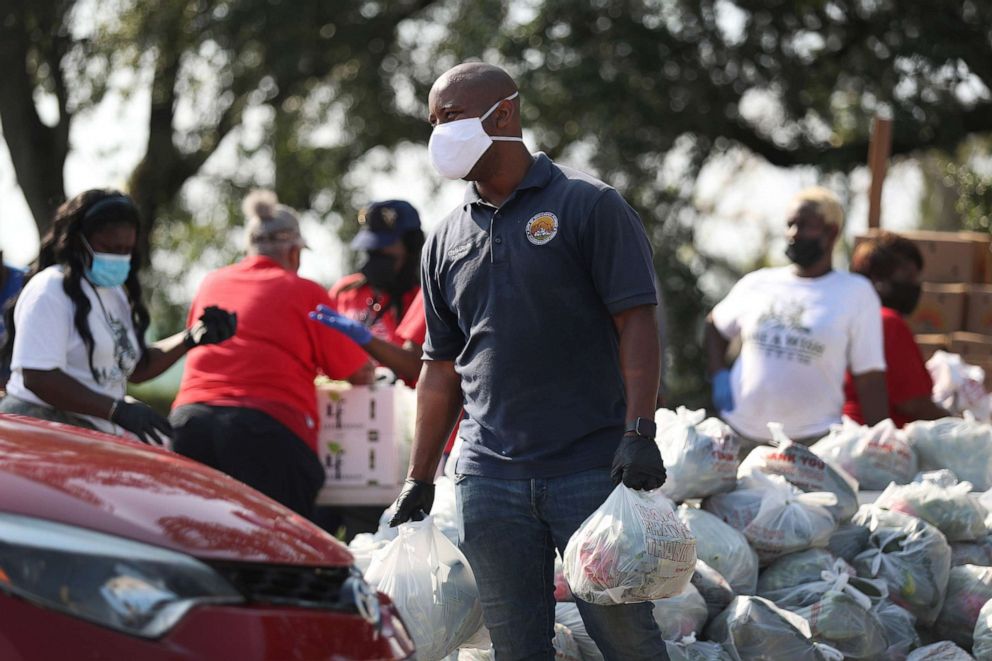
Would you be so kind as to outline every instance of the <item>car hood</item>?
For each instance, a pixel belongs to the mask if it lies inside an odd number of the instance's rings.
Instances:
[[[204,559],[321,566],[351,564],[353,558],[344,546],[312,523],[249,487],[221,473],[173,453],[98,432],[17,416],[0,415],[0,510],[82,527],[176,550]]]

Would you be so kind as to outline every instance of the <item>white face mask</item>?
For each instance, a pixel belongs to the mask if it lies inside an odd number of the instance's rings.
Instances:
[[[432,163],[439,174],[449,179],[460,179],[466,177],[478,161],[491,145],[493,141],[507,141],[524,142],[521,137],[489,136],[481,123],[492,114],[502,101],[510,100],[518,96],[518,92],[498,101],[481,117],[463,119],[436,125],[433,130],[429,143],[429,153]]]

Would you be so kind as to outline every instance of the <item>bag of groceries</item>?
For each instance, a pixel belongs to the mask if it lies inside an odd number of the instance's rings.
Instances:
[[[776,606],[771,602],[760,597],[738,596],[725,611],[718,616],[706,629],[706,639],[720,643],[736,659],[743,659],[767,661],[779,660],[796,661],[824,661],[828,658],[812,641],[809,623],[802,617]]]
[[[984,387],[985,372],[983,368],[965,363],[960,355],[939,350],[927,361],[926,366],[933,380],[932,399],[948,411],[956,415],[961,415],[968,412],[981,422],[989,422],[992,411],[989,396]]]
[[[977,619],[973,633],[973,640],[972,653],[978,661],[992,661],[992,600],[988,600],[981,608]]]
[[[907,657],[907,661],[975,661],[972,656],[951,641],[941,641],[917,649],[909,653]]]
[[[374,588],[388,595],[395,604],[416,646],[418,659],[422,661],[439,661],[460,647],[482,628],[482,612],[475,578],[464,556],[434,525],[431,516],[421,521],[398,525],[398,535],[386,548],[374,555],[365,578]]]
[[[875,505],[884,509],[901,512],[924,520],[936,527],[944,534],[948,541],[971,541],[987,535],[989,531],[985,521],[989,513],[971,493],[972,485],[967,482],[962,482],[950,487],[942,487],[930,482],[925,482],[902,485],[890,484],[875,501]]]
[[[840,467],[854,478],[862,490],[882,490],[891,482],[904,485],[917,473],[917,457],[902,431],[888,418],[872,427],[861,425],[844,416],[841,425],[833,425],[829,435],[812,445],[810,451]]]
[[[758,577],[758,557],[743,534],[726,523],[718,517],[702,509],[681,505],[677,511],[678,518],[690,529],[696,541],[697,557],[722,575],[737,594],[754,594]]]
[[[833,493],[817,492],[804,493],[779,476],[754,472],[740,479],[738,490],[713,496],[704,500],[703,507],[743,533],[757,554],[761,565],[765,565],[783,555],[813,547],[825,547],[836,525],[828,508],[837,503]]]
[[[700,559],[697,560],[691,583],[696,588],[706,604],[708,613],[707,622],[725,609],[736,595],[728,581],[717,571]]]
[[[659,491],[635,491],[620,483],[594,513],[587,518],[567,543],[563,560],[565,577],[575,596],[591,603],[606,605],[652,601],[679,594],[690,581],[696,559],[696,542],[691,532],[679,519],[670,500]]]
[[[888,645],[884,627],[872,610],[873,602],[871,597],[853,584],[857,579],[844,572],[825,570],[821,576],[821,580],[807,585],[807,594],[819,593],[818,599],[803,607],[784,606],[808,620],[813,640],[826,644],[842,653],[846,659],[876,659],[885,651]],[[884,597],[884,588],[882,594],[874,593],[879,602]]]
[[[689,498],[702,498],[709,495],[732,490],[736,484],[740,440],[726,424],[715,418],[705,419],[705,410],[690,411],[684,407],[680,407],[675,411],[660,409],[656,412],[655,417],[658,433],[657,441],[668,477],[660,489],[677,504]]]
[[[911,445],[917,454],[921,470],[949,469],[961,480],[970,482],[977,491],[985,491],[992,488],[992,425],[980,423],[972,419],[945,418],[933,421],[920,421],[909,423],[904,429]]]
[[[932,628],[940,638],[950,640],[967,649],[972,648],[974,631],[981,609],[992,597],[992,568],[972,565],[965,565],[951,568],[944,604]]]
[[[852,564],[859,576],[883,579],[887,585],[890,599],[911,612],[922,625],[930,626],[936,618],[944,599],[950,568],[950,548],[943,534],[933,526],[920,519],[899,512],[886,510],[875,506],[863,506],[852,521],[869,529],[869,547],[855,557]]]
[[[758,580],[757,594],[783,607],[799,607],[813,603],[828,586],[816,591],[806,598],[793,594],[798,591],[803,592],[803,586],[821,581],[822,572],[846,573],[856,577],[856,571],[845,562],[834,557],[826,549],[814,548],[786,555],[776,560],[762,571]]]
[[[850,563],[856,555],[865,549],[868,545],[869,533],[867,529],[849,522],[841,525],[832,534],[827,545],[827,550],[836,557],[840,558]]]
[[[773,446],[759,446],[748,455],[741,464],[737,474],[740,479],[756,472],[784,477],[791,485],[805,492],[828,492],[835,495],[837,502],[828,509],[838,523],[846,522],[858,509],[858,482],[843,469],[829,461],[817,456],[809,448],[791,441],[783,432],[780,424],[770,422],[768,426],[772,434]]]
[[[554,595],[557,602],[574,602],[574,596],[564,576],[564,565],[560,556],[556,551],[554,567]]]
[[[957,542],[951,543],[952,559],[951,561],[952,567],[968,564],[983,566],[992,566],[992,535],[987,535],[972,542]]]
[[[874,606],[874,612],[884,629],[888,646],[880,658],[892,661],[904,661],[909,651],[920,645],[921,641],[916,629],[916,618],[910,612],[886,598]]]
[[[702,641],[697,640],[695,635],[688,635],[677,641],[665,641],[669,661],[734,661],[732,657],[723,648],[720,644],[714,642]]]
[[[706,603],[694,586],[690,582],[680,594],[664,599],[654,601],[653,615],[658,625],[664,640],[678,640],[688,635],[702,631],[708,619],[708,611]]]

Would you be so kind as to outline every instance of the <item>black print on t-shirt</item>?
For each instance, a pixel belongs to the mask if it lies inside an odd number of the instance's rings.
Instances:
[[[745,338],[745,342],[749,342],[768,357],[796,362],[807,365],[821,357],[825,350],[825,345],[811,337],[813,331],[802,322],[806,311],[802,302],[770,303],[768,309],[759,316],[755,330]]]
[[[114,367],[101,367],[97,369],[100,384],[124,380],[131,372],[137,361],[137,354],[135,348],[130,340],[127,328],[124,323],[108,314],[106,318],[109,329],[114,338]]]

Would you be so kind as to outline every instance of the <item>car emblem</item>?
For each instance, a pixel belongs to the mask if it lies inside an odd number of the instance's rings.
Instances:
[[[360,616],[372,625],[378,628],[381,623],[381,612],[379,599],[375,592],[364,579],[357,578],[350,581],[352,585],[354,603]]]

